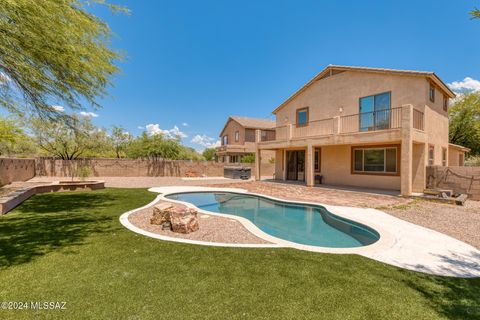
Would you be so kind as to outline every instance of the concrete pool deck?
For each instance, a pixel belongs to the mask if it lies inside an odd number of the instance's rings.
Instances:
[[[269,235],[263,232],[247,219],[231,215],[219,214],[197,209],[201,213],[220,216],[238,220],[249,232],[272,244],[245,244],[212,242],[192,240],[161,235],[146,231],[130,223],[128,216],[139,210],[144,209],[158,201],[164,201],[177,202],[163,197],[171,193],[195,191],[218,191],[243,193],[256,195],[240,188],[221,188],[182,186],[152,187],[150,191],[160,193],[155,201],[147,206],[124,213],[120,218],[121,223],[130,230],[151,237],[163,240],[202,245],[234,247],[282,247],[326,253],[349,254],[356,254],[402,268],[431,274],[456,277],[480,277],[480,251],[472,246],[446,235],[394,217],[379,210],[362,208],[326,205],[307,201],[287,201],[293,203],[322,205],[329,211],[339,216],[364,224],[373,228],[380,234],[380,240],[371,245],[355,248],[328,248],[304,245],[283,240]],[[263,197],[285,202],[284,200],[269,196],[258,194]],[[190,207],[196,208],[191,204],[178,202]]]

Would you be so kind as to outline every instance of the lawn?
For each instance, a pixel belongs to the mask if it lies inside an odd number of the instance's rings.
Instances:
[[[132,189],[107,189],[92,192],[47,194],[35,196],[7,215],[0,218],[0,301],[67,301],[66,310],[0,310],[0,319],[60,318],[65,319],[238,319],[322,319],[480,319],[480,279],[459,279],[431,276],[404,270],[358,256],[321,254],[288,249],[244,249],[208,247],[165,242],[138,235],[126,229],[119,223],[118,218],[123,212],[150,202],[156,196],[146,190]]]

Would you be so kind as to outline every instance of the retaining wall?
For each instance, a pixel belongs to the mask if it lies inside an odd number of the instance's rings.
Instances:
[[[436,166],[429,166],[426,171],[427,177],[427,188],[433,188],[450,189],[457,193],[463,193],[468,194],[469,199],[476,200],[480,200],[480,167],[448,166],[450,167]]]
[[[35,159],[8,158],[0,158],[0,186],[8,184],[15,181],[25,181],[30,179],[35,176]]]

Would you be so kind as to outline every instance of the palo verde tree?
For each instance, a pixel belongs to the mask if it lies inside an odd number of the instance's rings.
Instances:
[[[103,0],[44,0],[40,1],[24,0],[2,0],[0,7],[0,105],[13,113],[25,113],[32,110],[37,116],[51,118],[66,117],[67,115],[56,110],[51,104],[59,104],[75,109],[82,109],[82,102],[98,108],[97,98],[107,94],[106,89],[111,83],[112,76],[119,71],[114,62],[122,56],[110,48],[111,31],[105,22],[88,12],[86,7],[93,2],[105,4]],[[106,4],[115,11],[127,11],[123,8]]]
[[[123,127],[119,126],[113,126],[111,130],[110,141],[114,151],[116,158],[120,158],[124,157],[128,146],[131,142],[132,141],[132,137]]]
[[[85,117],[70,116],[70,121],[66,122],[60,121],[49,120],[38,118],[30,120],[30,127],[37,145],[42,150],[44,154],[56,157],[65,160],[73,160],[90,153],[96,153],[101,147],[102,142],[105,141],[105,132],[94,126],[89,118]]]
[[[474,10],[469,13],[471,14],[473,18],[479,18],[480,20],[480,9],[475,8]]]
[[[470,155],[480,155],[480,92],[473,92],[469,93],[461,94],[457,101],[449,108],[449,118],[450,122],[449,127],[449,137],[451,143],[462,145],[471,149]]]

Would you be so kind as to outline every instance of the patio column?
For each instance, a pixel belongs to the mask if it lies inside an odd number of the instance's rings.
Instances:
[[[314,163],[314,152],[312,144],[308,144],[305,157],[306,158],[305,165],[306,181],[306,185],[309,187],[313,187],[314,185],[314,167],[313,169]]]
[[[412,181],[413,159],[412,161],[413,153],[412,131],[413,125],[413,107],[411,104],[402,106],[401,121],[401,168],[400,172],[401,186],[401,196],[410,196],[412,193]]]
[[[261,151],[257,146],[255,154],[255,171],[254,169],[255,179],[256,181],[260,181],[261,179]]]

